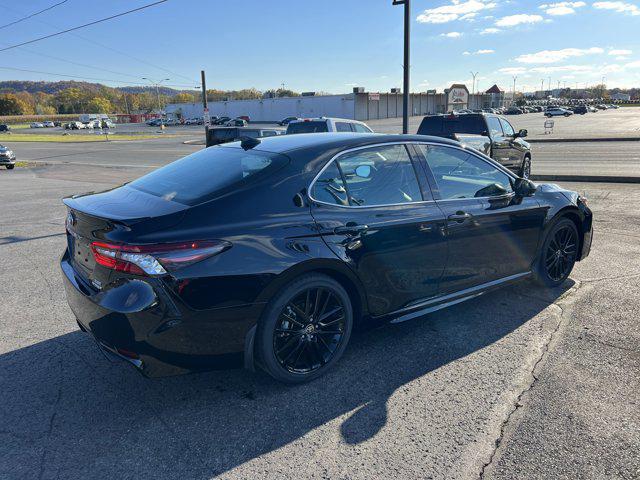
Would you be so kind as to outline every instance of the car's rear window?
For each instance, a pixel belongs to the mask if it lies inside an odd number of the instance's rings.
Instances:
[[[447,136],[451,136],[456,133],[472,134],[477,135],[482,135],[486,130],[486,126],[482,117],[478,115],[457,115],[453,116],[432,116],[424,118],[419,128],[418,134],[424,135]]]
[[[128,184],[128,186],[159,197],[191,206],[207,201],[234,188],[238,188],[255,179],[269,174],[288,162],[288,158],[283,155],[267,152],[217,146],[199,151],[169,164],[142,177]]]
[[[306,121],[302,122],[289,123],[286,134],[316,133],[328,132],[327,121]]]

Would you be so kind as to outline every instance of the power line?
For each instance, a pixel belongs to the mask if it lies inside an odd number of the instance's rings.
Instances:
[[[134,82],[118,80],[90,77],[86,77],[71,75],[40,71],[37,70],[23,69],[12,67],[8,67],[0,66],[0,69],[5,70],[17,71],[21,72],[41,74],[68,78],[82,80],[86,80],[106,82],[120,83],[128,85],[145,86],[145,87],[149,86],[148,83]],[[200,88],[193,85],[165,84],[165,86],[170,87],[193,89]]]
[[[167,2],[169,0],[160,0],[153,3],[149,4],[127,11],[117,14],[82,25],[44,36],[24,42],[6,47],[0,49],[0,52],[5,51],[25,45],[33,43],[57,36],[77,30],[126,15],[132,13],[148,8]]]
[[[4,25],[0,26],[0,29],[2,29],[16,24],[33,17],[52,9],[58,6],[67,2],[69,0],[64,0],[57,3],[39,11],[9,23]]]
[[[198,81],[186,76],[150,62],[136,57],[125,52],[123,52],[112,47],[105,45],[90,38],[74,33],[69,33],[73,36],[82,40],[93,44],[97,46],[111,51],[134,60],[170,74],[173,76],[182,78],[198,85]],[[20,12],[5,5],[0,4],[1,7],[18,14],[24,14],[24,12]],[[36,19],[39,23],[55,28],[62,28],[39,19]]]

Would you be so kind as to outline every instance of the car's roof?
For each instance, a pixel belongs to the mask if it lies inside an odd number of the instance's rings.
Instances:
[[[331,132],[325,133],[291,134],[264,138],[260,139],[260,143],[253,150],[285,154],[293,151],[305,149],[313,149],[324,146],[327,150],[334,148],[352,148],[380,143],[403,142],[431,142],[454,145],[458,142],[440,137],[420,135],[402,135],[366,133],[343,133]],[[224,147],[230,147],[241,148],[241,142],[232,142],[224,145]]]
[[[290,122],[293,123],[301,123],[313,121],[336,121],[354,123],[364,123],[362,122],[357,120],[333,117],[314,117],[312,118],[302,118],[295,121]]]

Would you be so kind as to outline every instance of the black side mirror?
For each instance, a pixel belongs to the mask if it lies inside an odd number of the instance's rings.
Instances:
[[[520,129],[515,136],[516,138],[520,137],[521,138],[527,137],[528,135],[528,130],[524,129]]]
[[[524,197],[533,195],[537,191],[537,186],[531,181],[527,179],[519,178],[515,180],[513,188],[516,195]]]

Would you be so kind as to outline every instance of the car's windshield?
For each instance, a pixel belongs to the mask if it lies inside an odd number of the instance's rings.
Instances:
[[[206,201],[231,188],[237,188],[259,175],[265,175],[283,165],[288,161],[287,157],[278,154],[251,150],[247,151],[239,148],[227,148],[218,146],[201,150],[152,172],[132,182],[128,186],[165,199],[189,205],[195,205]]]

